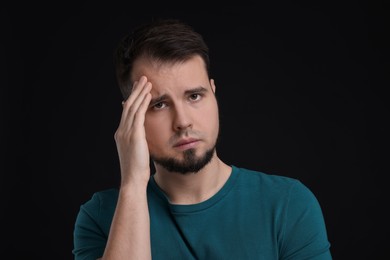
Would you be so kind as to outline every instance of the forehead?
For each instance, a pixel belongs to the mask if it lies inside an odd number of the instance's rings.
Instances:
[[[183,62],[161,62],[143,58],[136,60],[133,67],[131,78],[133,82],[137,80],[142,76],[146,76],[153,86],[152,93],[156,91],[160,92],[167,88],[169,89],[177,86],[186,87],[191,87],[206,86],[208,83],[208,76],[205,64],[203,60],[200,56],[195,56]]]

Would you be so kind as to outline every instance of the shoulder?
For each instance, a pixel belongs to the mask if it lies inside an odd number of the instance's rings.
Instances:
[[[238,181],[239,185],[260,193],[264,196],[269,198],[273,198],[276,200],[289,200],[290,202],[295,201],[311,202],[315,204],[316,200],[310,189],[299,180],[294,178],[280,175],[272,174],[267,173],[260,171],[233,166],[233,171],[237,173]]]
[[[119,192],[117,188],[112,188],[93,193],[90,199],[85,202],[82,206],[85,209],[104,209],[113,208],[117,205],[116,204],[118,197]]]
[[[252,183],[257,186],[260,185],[264,188],[270,188],[273,190],[280,190],[278,189],[284,190],[287,188],[289,189],[295,186],[302,186],[303,184],[297,179],[290,177],[280,175],[272,174],[267,173],[260,171],[233,166],[233,171],[237,173],[238,177],[241,182],[245,182],[249,184]]]
[[[108,235],[112,219],[114,214],[118,196],[118,190],[113,188],[96,192],[92,194],[86,202],[82,204],[76,218],[74,234],[78,242],[82,241],[88,237],[88,239],[101,239],[100,235],[101,236],[107,237]]]

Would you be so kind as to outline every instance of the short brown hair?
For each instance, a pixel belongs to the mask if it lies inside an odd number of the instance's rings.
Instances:
[[[188,60],[195,55],[199,55],[205,62],[207,73],[209,74],[210,67],[209,54],[209,49],[202,36],[191,27],[183,22],[176,19],[157,19],[138,27],[131,33],[125,36],[120,42],[115,52],[114,59],[117,81],[123,97],[125,101],[131,93],[132,83],[130,78],[133,65],[135,60],[141,57],[144,57],[162,62],[179,62]]]

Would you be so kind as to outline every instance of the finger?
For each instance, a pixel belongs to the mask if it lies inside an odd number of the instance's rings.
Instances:
[[[146,76],[140,76],[142,77],[138,80],[140,81],[135,81],[133,84],[130,96],[124,101],[123,106],[123,110],[122,114],[124,114],[124,117],[127,117],[127,113],[129,108],[142,90],[142,86],[147,82],[147,80]]]
[[[142,76],[139,81],[136,81],[134,82],[132,91],[128,99],[127,100],[122,102],[122,107],[123,107],[122,111],[121,120],[120,126],[121,124],[121,123],[125,122],[128,116],[128,113],[131,106],[134,101],[143,89],[141,86],[145,86],[143,85],[147,82],[147,78],[144,76]]]
[[[144,97],[134,117],[134,126],[137,127],[144,126],[145,120],[145,115],[150,103],[152,96],[150,92],[144,96]]]
[[[141,92],[134,101],[132,105],[129,110],[127,118],[127,122],[129,122],[132,126],[132,123],[134,119],[134,115],[136,114],[140,107],[146,95],[150,92],[152,88],[152,84],[149,82],[147,82],[144,86]]]
[[[129,104],[131,105],[142,90],[142,88],[147,82],[147,77],[145,76],[141,76],[139,80],[140,81],[135,81],[133,84],[130,96],[128,98],[125,102],[125,104]]]

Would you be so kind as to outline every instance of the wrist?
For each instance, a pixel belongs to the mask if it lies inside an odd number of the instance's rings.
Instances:
[[[122,178],[120,186],[120,190],[124,192],[128,192],[128,191],[132,192],[135,190],[140,192],[146,190],[146,188],[150,178],[150,173],[143,173],[142,176]],[[147,176],[149,177],[144,177]]]

